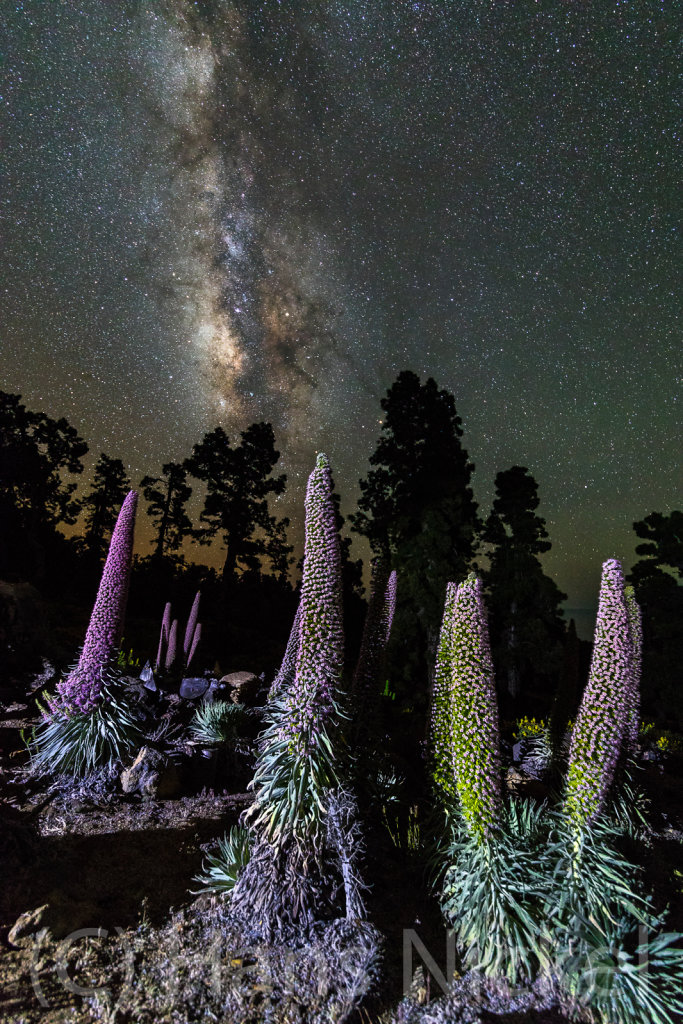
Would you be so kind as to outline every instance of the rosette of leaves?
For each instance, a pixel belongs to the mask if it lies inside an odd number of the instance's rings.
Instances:
[[[683,952],[680,934],[663,931],[664,916],[655,912],[650,896],[642,892],[642,869],[621,853],[618,845],[624,829],[605,813],[577,834],[572,821],[561,813],[553,815],[553,831],[548,852],[554,864],[546,916],[548,960],[545,967],[554,974],[569,996],[580,1006],[585,1006],[604,1024],[673,1024],[683,1013]]]
[[[131,490],[124,500],[115,526],[83,647],[76,663],[57,687],[57,693],[43,710],[43,721],[33,732],[30,744],[33,771],[42,772],[69,773],[79,776],[117,760],[130,751],[141,737],[140,727],[122,682],[120,660],[125,664],[125,655],[120,650],[128,593],[137,497],[137,493]]]
[[[456,811],[449,817],[448,840],[432,854],[432,862],[440,865],[440,902],[443,914],[454,932],[463,964],[469,968],[475,968],[490,976],[505,977],[513,983],[532,978],[546,961],[547,933],[544,925],[551,882],[545,866],[547,828],[544,818],[544,808],[520,801],[511,801],[508,806],[501,806],[495,826],[490,825],[486,833],[473,834],[464,815]]]
[[[232,892],[239,873],[249,861],[251,851],[249,830],[243,826],[235,825],[218,842],[218,848],[216,853],[208,855],[202,866],[202,872],[193,879],[201,887],[197,890],[193,890],[193,894],[208,892],[215,894],[228,894]]]
[[[247,712],[244,704],[235,703],[227,701],[216,701],[212,702],[204,702],[197,707],[189,726],[190,734],[194,740],[211,745],[226,743],[235,738],[244,724]]]
[[[249,814],[251,824],[270,844],[277,845],[290,838],[303,849],[318,850],[323,836],[326,793],[339,784],[337,757],[334,748],[341,716],[337,696],[341,681],[344,642],[342,620],[340,547],[333,501],[330,468],[326,455],[320,454],[308,482],[306,501],[305,546],[299,620],[299,638],[294,679],[287,690],[269,703],[265,716],[266,728],[259,740],[260,751],[252,784],[257,798]]]
[[[139,746],[143,738],[142,722],[131,706],[127,690],[121,681],[116,659],[112,657],[112,662],[101,671],[99,678],[100,689],[97,701],[86,711],[65,705],[58,696],[49,698],[47,708],[39,706],[44,720],[34,728],[28,745],[31,756],[31,771],[37,774],[69,774],[76,778],[87,776],[98,769],[119,761]]]

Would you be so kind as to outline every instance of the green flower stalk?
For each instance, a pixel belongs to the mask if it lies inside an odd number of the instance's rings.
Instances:
[[[624,595],[624,580],[620,563],[613,558],[604,563],[590,674],[573,730],[570,750],[564,810],[578,833],[598,817],[613,778],[625,731],[632,674],[632,646],[629,617]]]
[[[444,610],[438,645],[435,665],[431,707],[431,740],[433,765],[432,774],[435,783],[440,792],[450,799],[455,795],[451,708],[451,655],[453,614],[458,586],[450,581],[447,585]]]
[[[470,833],[480,840],[487,838],[502,815],[501,768],[498,713],[486,611],[483,603],[481,581],[472,572],[454,595],[450,653],[450,692],[451,738],[455,784],[463,816]]]
[[[625,600],[629,621],[632,649],[631,667],[627,699],[627,710],[625,740],[625,746],[630,754],[636,753],[639,728],[640,704],[640,684],[642,661],[642,644],[643,638],[641,610],[635,596],[635,592],[633,586],[626,586],[624,592]]]

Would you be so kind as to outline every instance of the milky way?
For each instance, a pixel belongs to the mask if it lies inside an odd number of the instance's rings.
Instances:
[[[601,560],[633,556],[632,520],[679,505],[677,383],[681,364],[675,279],[678,260],[675,84],[677,21],[671,5],[651,2],[596,4],[445,2],[176,2],[108,4],[87,0],[77,6],[19,2],[6,17],[8,72],[3,100],[8,118],[3,224],[7,237],[0,386],[23,393],[27,405],[69,418],[98,452],[123,457],[135,479],[187,454],[203,433],[220,422],[234,435],[255,420],[271,420],[290,484],[281,504],[300,536],[303,487],[316,450],[327,450],[348,510],[379,433],[380,399],[400,369],[412,369],[453,391],[475,469],[475,490],[485,512],[496,472],[517,462],[535,473],[554,546],[545,563],[574,604],[594,604]]]

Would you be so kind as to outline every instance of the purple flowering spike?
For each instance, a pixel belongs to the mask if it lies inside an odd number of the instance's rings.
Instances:
[[[198,590],[195,597],[187,624],[185,632],[183,647],[183,652],[186,658],[192,646],[195,629],[197,623],[200,598],[200,591]],[[189,658],[186,662],[189,663]]]
[[[452,730],[451,715],[451,657],[453,614],[458,586],[450,581],[447,585],[443,617],[438,643],[431,703],[431,738],[434,767],[433,776],[438,787],[448,795],[454,795],[455,789],[453,771],[453,755],[451,737]]]
[[[167,602],[165,606],[161,627],[157,656],[154,670],[158,670],[163,660],[168,642],[170,629],[171,617],[171,603]]]
[[[291,682],[294,676],[299,645],[301,614],[301,602],[299,602],[288,640],[283,660],[278,673],[271,685],[268,696],[269,700],[276,696],[283,687],[287,687]]]
[[[178,620],[174,619],[171,625],[169,634],[168,645],[166,654],[165,665],[166,670],[170,670],[176,660],[177,648]]]
[[[302,579],[300,632],[294,681],[287,694],[287,729],[303,753],[333,710],[333,699],[340,682],[343,666],[344,638],[342,620],[341,555],[332,492],[330,467],[326,456],[320,453],[307,486],[305,525],[305,553]]]
[[[452,753],[455,783],[464,817],[470,832],[476,837],[484,839],[501,816],[502,804],[498,713],[486,611],[483,600],[480,581],[473,572],[455,593],[451,629],[451,700],[450,704]]]
[[[387,614],[387,591],[389,583],[389,573],[386,557],[379,556],[373,563],[370,586],[370,594],[358,660],[353,678],[351,691],[354,697],[363,702],[376,685],[387,638],[385,618]]]
[[[201,633],[202,627],[201,622],[197,622],[195,628],[189,655],[186,664],[188,668],[192,661],[201,637]]]
[[[137,500],[137,492],[130,491],[123,502],[111,539],[108,553],[82,651],[77,665],[57,688],[65,705],[86,712],[92,709],[100,695],[102,684],[102,671],[117,649],[122,638],[128,592]]]
[[[628,692],[625,743],[629,753],[636,753],[639,728],[640,704],[640,682],[642,662],[642,642],[643,638],[641,610],[635,596],[635,592],[633,586],[626,586],[624,593],[629,622],[632,648],[631,668]]]
[[[612,558],[603,564],[600,596],[589,679],[580,705],[571,740],[564,810],[579,830],[596,818],[602,807],[614,774],[626,726],[628,691],[630,686],[632,659],[629,617],[624,596],[624,580],[620,563]]]
[[[370,594],[357,666],[353,678],[351,691],[354,703],[355,741],[362,744],[364,735],[368,733],[376,711],[384,672],[386,650],[391,631],[396,601],[397,575],[395,570],[389,573],[386,557],[379,556],[373,565]]]

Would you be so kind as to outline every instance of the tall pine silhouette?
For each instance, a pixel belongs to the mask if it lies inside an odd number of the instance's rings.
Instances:
[[[545,526],[545,520],[536,514],[539,503],[537,483],[526,467],[514,466],[497,474],[495,481],[496,496],[481,537],[488,546],[490,568],[485,574],[493,656],[501,689],[515,700],[519,700],[523,692],[540,688],[548,692],[561,663],[564,626],[559,605],[567,597],[544,572],[538,556],[550,550],[551,546]]]
[[[367,537],[376,555],[387,554],[400,580],[389,666],[394,686],[414,706],[425,711],[447,581],[462,581],[467,574],[475,549],[479,522],[470,482],[474,466],[462,444],[462,419],[457,415],[453,394],[439,388],[431,377],[423,385],[412,371],[402,371],[381,403],[384,414],[381,437],[369,462],[373,468],[360,484],[359,512],[352,518],[354,529]]]

